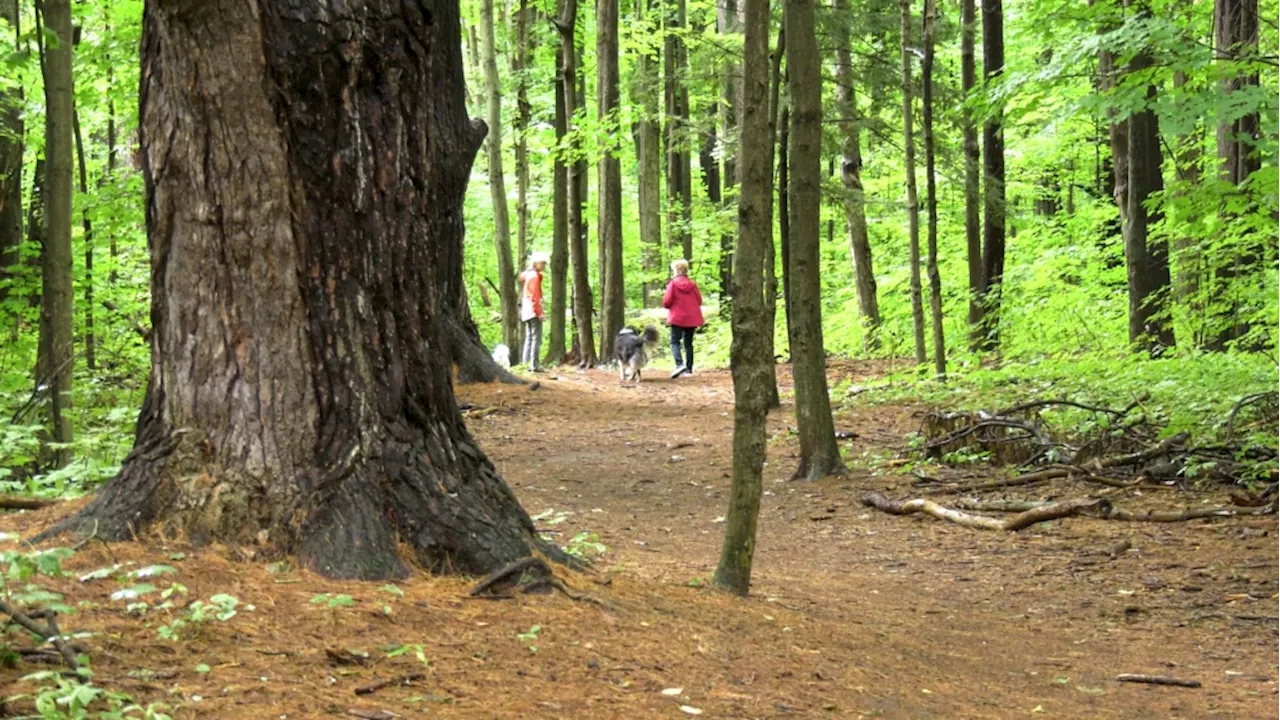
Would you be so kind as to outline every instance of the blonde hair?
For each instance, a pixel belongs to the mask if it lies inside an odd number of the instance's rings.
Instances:
[[[687,275],[690,268],[690,264],[688,260],[681,258],[671,262],[671,268],[673,272],[678,275]]]

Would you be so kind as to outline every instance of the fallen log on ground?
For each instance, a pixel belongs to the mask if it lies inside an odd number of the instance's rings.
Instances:
[[[1251,516],[1274,514],[1278,511],[1275,503],[1261,507],[1246,507],[1230,506],[1199,508],[1184,510],[1163,510],[1131,511],[1112,507],[1105,513],[1099,513],[1095,516],[1102,519],[1137,522],[1179,522],[1205,518]]]
[[[1033,508],[1010,517],[1001,519],[967,513],[945,507],[927,499],[920,498],[904,501],[890,499],[878,493],[871,492],[862,496],[862,503],[888,513],[896,515],[923,513],[970,528],[1014,532],[1041,522],[1072,516],[1090,509],[1109,508],[1109,502],[1103,499],[1092,498],[1074,499]]]
[[[56,504],[61,500],[27,496],[5,495],[0,495],[0,509],[11,510],[28,510],[39,509]]]
[[[1119,682],[1124,682],[1173,686],[1192,688],[1197,688],[1201,687],[1201,682],[1194,680],[1181,679],[1168,676],[1161,676],[1126,673],[1118,675],[1115,679]]]

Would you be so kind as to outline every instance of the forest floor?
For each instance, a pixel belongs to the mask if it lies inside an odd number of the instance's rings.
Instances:
[[[139,620],[108,596],[119,584],[68,579],[44,583],[84,606],[61,620],[66,632],[87,631],[97,685],[177,708],[176,717],[246,718],[401,717],[676,718],[884,717],[891,718],[1265,718],[1277,716],[1277,522],[1274,516],[1144,524],[1071,517],[1008,534],[968,529],[919,515],[897,518],[859,505],[866,489],[911,497],[914,478],[886,461],[920,425],[921,406],[855,406],[839,411],[836,428],[853,432],[849,456],[880,459],[856,463],[849,475],[814,484],[787,482],[796,453],[790,405],[773,414],[751,597],[742,600],[708,588],[719,552],[730,482],[732,389],[728,371],[707,371],[673,381],[656,369],[639,387],[619,385],[616,373],[560,371],[541,377],[540,387],[470,386],[460,388],[470,427],[531,515],[562,545],[588,531],[608,548],[587,574],[560,573],[571,587],[600,602],[573,601],[560,593],[503,600],[470,599],[466,579],[418,577],[399,584],[400,596],[379,583],[338,582],[253,560],[245,549],[169,547],[160,541],[84,546],[66,565],[82,573],[111,562],[165,563],[193,598],[227,593],[255,606],[178,644],[157,636],[163,613]],[[1126,508],[1181,507],[1226,502],[1224,494],[1170,490],[1125,499]],[[65,506],[0,518],[0,530],[29,535],[70,510]],[[1202,682],[1199,688],[1118,683],[1117,673],[1165,675]],[[0,696],[30,691],[37,683],[17,680],[33,666],[0,671]],[[880,371],[874,363],[840,363],[831,377],[863,378]],[[1066,483],[1035,489],[1034,497],[1075,497],[1087,490]],[[414,674],[421,678],[358,695],[356,689]],[[351,605],[316,602],[320,593],[351,596]],[[10,703],[10,713],[30,708],[30,698]]]

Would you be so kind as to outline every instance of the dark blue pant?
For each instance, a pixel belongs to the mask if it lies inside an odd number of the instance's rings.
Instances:
[[[677,367],[682,366],[689,370],[693,369],[694,356],[693,341],[696,328],[673,326],[671,328],[671,337],[670,342],[674,361]],[[681,345],[684,351],[684,358],[682,361]]]

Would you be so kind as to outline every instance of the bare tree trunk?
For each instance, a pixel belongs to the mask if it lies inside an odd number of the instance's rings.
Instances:
[[[1227,70],[1220,81],[1221,93],[1228,97],[1256,89],[1260,83],[1257,68],[1259,11],[1257,0],[1214,0],[1215,54],[1220,63],[1241,63],[1253,59],[1253,69],[1242,74],[1239,70]],[[1217,128],[1217,144],[1220,180],[1238,188],[1262,165],[1259,144],[1261,137],[1260,116],[1256,110],[1231,120],[1220,123]],[[1240,303],[1231,285],[1261,259],[1258,253],[1246,250],[1235,252],[1219,261],[1214,271],[1215,303],[1228,309],[1214,320],[1217,327],[1206,346],[1212,350],[1225,350],[1230,342],[1244,337],[1252,326],[1241,314]],[[1228,223],[1233,220],[1232,213],[1223,211]]]
[[[935,174],[935,140],[933,124],[933,93],[934,31],[937,13],[936,0],[925,0],[923,16],[923,34],[924,48],[922,64],[922,93],[924,141],[926,162],[927,246],[927,271],[930,288],[930,305],[935,375],[940,379],[946,379],[946,359],[940,275],[938,265],[938,216]]]
[[[494,33],[493,0],[481,0],[481,49],[484,73],[488,131],[487,141],[488,177],[493,211],[495,251],[497,256],[498,287],[502,312],[503,342],[512,348],[519,347],[519,309],[515,284],[516,274],[512,259],[509,214],[502,158],[501,87],[497,68]]]
[[[841,177],[845,195],[842,203],[849,237],[850,249],[865,351],[873,352],[879,348],[880,317],[865,210],[865,198],[861,175],[862,161],[860,146],[861,125],[857,110],[851,47],[848,24],[852,19],[848,12],[848,0],[835,0],[833,24],[836,46],[836,100],[840,118],[841,144]]]
[[[43,51],[46,112],[47,201],[45,220],[42,296],[42,328],[49,332],[49,386],[52,398],[53,440],[64,446],[55,453],[57,467],[65,466],[71,459],[70,443],[75,439],[71,417],[72,383],[76,355],[73,339],[73,294],[71,237],[73,184],[73,133],[72,30],[70,0],[43,0],[40,10],[47,31],[58,38],[56,45],[47,45]]]
[[[517,269],[527,260],[530,251],[528,243],[529,227],[529,216],[528,197],[530,182],[527,135],[531,122],[532,109],[528,97],[528,57],[530,41],[529,28],[530,14],[534,12],[526,0],[521,0],[516,18],[517,38],[517,48],[513,65],[517,82],[517,115],[515,129],[516,138],[515,155],[517,178],[517,250],[515,265]]]
[[[779,283],[777,268],[777,255],[772,235],[772,217],[773,205],[772,188],[769,187],[770,196],[766,206],[770,213],[768,220],[769,241],[766,247],[764,289],[764,298],[767,330],[765,336],[768,360],[768,370],[770,380],[766,405],[770,410],[781,406],[777,380],[776,326]],[[768,165],[769,183],[773,184],[774,171],[773,167],[778,131],[777,124],[781,82],[781,65],[785,49],[785,32],[780,29],[776,45],[770,59],[770,89],[768,111]],[[745,106],[742,113],[745,117]],[[785,254],[783,260],[785,266]]]
[[[580,154],[577,138],[572,135],[571,152],[574,162],[569,165],[568,182],[568,213],[567,232],[572,273],[573,310],[580,367],[591,367],[597,363],[594,339],[592,297],[589,281],[586,235],[583,226],[582,210],[585,198],[585,164],[577,158]],[[561,72],[566,116],[570,123],[570,134],[575,130],[575,116],[577,112],[577,81],[578,77],[575,31],[578,0],[563,0],[557,24],[561,37]]]
[[[770,143],[770,109],[768,103],[768,80],[769,0],[745,0],[744,72],[741,169],[743,174],[739,205],[739,243],[735,259],[732,319],[731,365],[734,385],[734,431],[733,478],[723,546],[714,581],[719,588],[744,596],[749,592],[766,447],[766,416],[770,382],[766,335],[773,334],[762,305],[766,246],[772,246]]]
[[[554,161],[553,178],[553,226],[551,256],[551,302],[550,323],[546,364],[551,367],[564,362],[566,348],[567,283],[569,246],[568,235],[568,165],[565,160],[568,124],[565,109],[565,79],[562,73],[563,69],[562,48],[558,48],[556,56],[558,65],[554,82],[555,102],[554,123],[557,147]]]
[[[1173,263],[1176,270],[1174,276],[1175,300],[1188,307],[1195,318],[1194,343],[1199,346],[1204,340],[1203,329],[1200,323],[1203,307],[1199,297],[1201,275],[1203,271],[1203,260],[1201,256],[1199,239],[1189,235],[1181,235],[1174,239]],[[1201,183],[1202,139],[1199,129],[1176,137],[1175,164],[1175,173],[1184,194],[1188,194]],[[1184,89],[1190,81],[1185,71],[1174,71],[1174,88]]]
[[[778,221],[782,262],[782,278],[784,313],[789,349],[789,353],[794,342],[793,333],[793,310],[792,281],[790,260],[791,256],[791,216],[789,204],[790,140],[791,121],[790,116],[790,101],[783,97],[778,108],[777,121],[778,182],[777,189]],[[779,39],[780,52],[785,52],[784,38]],[[789,73],[784,69],[783,76],[785,82]]]
[[[984,153],[984,193],[982,313],[983,349],[989,351],[999,350],[1000,312],[1005,255],[1006,215],[1005,170],[1002,108],[996,108],[985,124],[983,131]],[[983,68],[986,81],[991,84],[1003,73],[1004,63],[1003,22],[1002,0],[991,0],[982,3]]]
[[[689,118],[687,51],[683,39],[677,34],[687,26],[686,0],[675,0],[674,16],[668,11],[669,33],[666,38],[664,50],[665,86],[667,121],[667,204],[668,244],[677,249],[685,259],[692,260],[692,236],[689,227],[692,195],[688,129]]]
[[[598,235],[604,272],[601,277],[601,311],[600,358],[612,358],[613,339],[622,328],[625,317],[625,296],[623,283],[621,181],[620,161],[613,151],[606,149],[599,161]],[[601,123],[616,124],[619,96],[618,0],[598,0],[596,5],[597,35],[597,78],[598,118]]]
[[[298,555],[303,565],[326,576],[369,579],[405,576],[410,562],[431,569],[483,574],[536,550],[564,557],[539,539],[532,523],[465,428],[451,388],[441,309],[454,300],[450,283],[461,246],[463,198],[470,169],[484,131],[465,116],[457,2],[442,0],[416,5],[373,0],[339,8],[294,0],[248,5],[230,2],[189,3],[155,0],[146,6],[142,41],[141,136],[152,263],[152,369],[133,450],[118,474],[81,513],[51,530],[91,529],[104,539],[126,538],[157,523],[194,541],[263,544]],[[389,77],[400,78],[400,92],[383,93]]]
[[[85,306],[84,311],[84,354],[86,367],[91,370],[96,369],[96,345],[94,303],[94,236],[92,224],[87,209],[81,208],[81,215],[83,235],[85,272],[84,299]],[[80,192],[87,197],[88,190],[83,141],[78,112],[73,103],[73,128],[78,164],[78,175]]]
[[[910,0],[899,0],[901,20],[901,78],[906,188],[906,206],[908,219],[910,291],[915,359],[917,364],[923,364],[927,360],[925,344],[924,319],[920,267],[919,228],[919,206],[916,179],[911,61]]]
[[[661,218],[661,176],[662,146],[660,122],[661,110],[661,87],[658,75],[659,60],[643,47],[637,61],[634,88],[634,105],[640,108],[640,118],[637,124],[638,190],[642,267],[644,274],[642,289],[643,307],[659,306],[662,291],[663,261]],[[636,0],[638,18],[643,22],[650,19],[649,0]]]
[[[845,470],[835,438],[826,375],[821,310],[820,224],[821,190],[822,81],[815,25],[814,0],[787,0],[784,4],[785,23],[788,33],[787,53],[789,86],[794,112],[789,196],[792,236],[788,261],[793,282],[791,297],[795,303],[792,313],[792,351],[796,413],[800,444],[800,461],[794,477],[815,480],[833,474],[843,474]]]
[[[21,84],[15,82],[12,87],[0,89],[0,307],[8,293],[11,275],[9,268],[19,263],[19,248],[23,240],[22,202],[23,198],[22,176],[24,148],[24,124],[22,112],[23,93]],[[0,0],[0,16],[13,28],[15,46],[19,44],[21,36],[19,21],[19,8],[17,0]]]
[[[1136,348],[1153,354],[1174,345],[1173,329],[1167,310],[1170,288],[1170,278],[1167,243],[1162,236],[1152,237],[1149,229],[1161,220],[1163,214],[1145,207],[1150,196],[1163,191],[1162,162],[1158,121],[1154,111],[1156,88],[1151,84],[1147,89],[1145,108],[1129,116],[1128,169],[1128,222],[1125,228],[1125,246],[1129,285],[1129,341]],[[1149,52],[1144,49],[1136,54],[1129,63],[1128,73],[1140,73],[1154,65]]]
[[[980,151],[977,130],[971,113],[963,109],[962,114],[965,179],[964,183],[966,240],[969,296],[968,304],[969,350],[976,352],[982,349],[984,335],[982,321],[983,265],[980,208],[980,181],[979,177]],[[975,0],[961,0],[961,70],[963,95],[967,98],[973,94],[977,85],[975,55],[976,17]]]
[[[725,65],[725,76],[722,81],[722,96],[719,115],[722,138],[725,146],[735,145],[737,128],[743,89],[743,66],[740,62],[731,61]],[[732,296],[735,238],[733,233],[722,233],[720,237],[719,271],[721,290],[720,313],[727,317]],[[742,33],[743,14],[745,10],[743,0],[723,0],[717,7],[717,31],[723,35],[738,35]],[[737,159],[731,155],[726,155],[723,160],[723,171],[720,178],[722,188],[719,194],[721,198],[715,207],[720,208],[722,203],[727,204],[737,183]],[[766,38],[766,59],[768,39]]]

